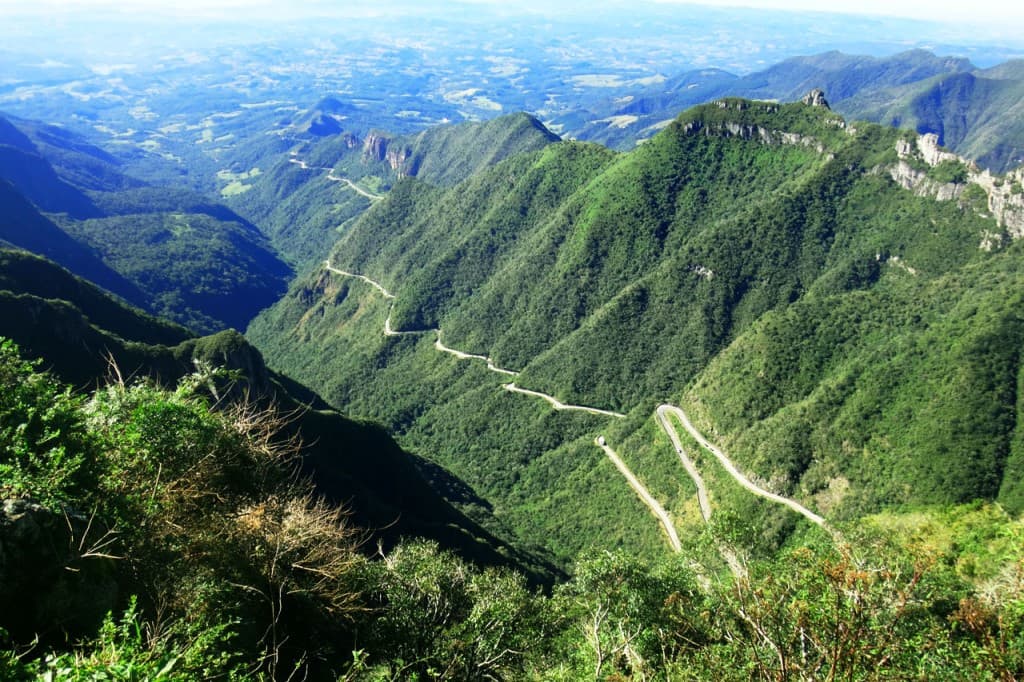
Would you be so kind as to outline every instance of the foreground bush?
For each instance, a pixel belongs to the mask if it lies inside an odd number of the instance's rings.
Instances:
[[[1024,522],[993,505],[980,504],[877,515],[843,529],[845,540],[814,534],[767,557],[733,560],[731,572],[719,556],[726,538],[710,536],[652,565],[622,552],[595,551],[580,558],[570,579],[546,595],[531,589],[522,576],[508,569],[479,568],[426,541],[412,539],[369,557],[365,534],[349,525],[343,511],[322,502],[293,472],[299,444],[280,437],[282,421],[273,411],[216,399],[224,373],[202,368],[172,391],[117,380],[82,398],[20,359],[13,345],[0,345],[0,680],[221,680],[244,679],[373,680],[884,680],[964,679],[1009,681],[1024,678]]]

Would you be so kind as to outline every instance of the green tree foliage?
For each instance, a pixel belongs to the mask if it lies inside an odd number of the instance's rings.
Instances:
[[[527,655],[544,644],[540,610],[544,602],[529,590],[521,575],[502,569],[481,570],[428,542],[410,541],[367,567],[366,585],[373,610],[360,644],[368,655],[362,662],[378,675],[391,679],[434,679],[467,680],[511,679],[521,676]]]
[[[282,432],[279,418],[242,404],[211,411],[207,393],[220,371],[200,369],[171,392],[146,384],[114,383],[82,401],[23,361],[8,342],[0,355],[4,389],[2,445],[5,453],[36,448],[38,466],[21,468],[3,495],[31,495],[51,505],[92,509],[97,536],[79,540],[76,563],[115,560],[124,606],[74,646],[14,639],[0,631],[0,670],[6,679],[294,679],[501,679],[931,679],[945,677],[1011,681],[1024,673],[1024,521],[990,504],[883,514],[841,528],[845,540],[811,535],[770,556],[740,560],[736,574],[722,572],[722,543],[742,539],[741,532],[689,543],[685,552],[651,562],[622,551],[595,551],[580,558],[570,579],[547,596],[529,589],[523,576],[507,569],[479,568],[428,541],[411,540],[371,558],[357,551],[361,536],[338,508],[311,497],[307,486],[289,474],[295,444]],[[62,423],[58,441],[81,456],[73,460],[30,437],[36,427],[8,428],[16,422],[30,425],[43,407],[53,407],[40,424]],[[15,632],[23,613],[3,612],[0,625]]]
[[[98,680],[122,682],[145,680],[152,682],[186,682],[201,676],[206,679],[241,680],[249,676],[238,653],[231,648],[232,635],[229,622],[189,632],[180,622],[158,636],[150,633],[133,599],[119,620],[108,615],[93,640],[80,644],[72,651],[47,655],[44,660],[25,662],[12,655],[7,670],[0,662],[0,671],[10,680],[41,679],[56,682],[94,682]]]
[[[0,340],[0,493],[5,497],[33,496],[49,504],[57,504],[90,494],[98,473],[95,465],[99,444],[84,422],[81,409],[83,401],[50,376],[35,371],[38,364],[21,360],[14,344],[7,340]]]
[[[20,360],[10,342],[4,342],[0,362],[5,400],[0,412],[4,496],[29,497],[55,507],[88,510],[92,517],[84,536],[74,538],[75,562],[116,558],[119,587],[127,594],[138,594],[150,629],[178,628],[171,649],[195,645],[189,638],[208,630],[236,638],[252,666],[273,675],[287,667],[316,668],[327,650],[344,650],[351,615],[360,609],[358,593],[347,586],[362,560],[355,551],[359,539],[342,512],[312,497],[309,486],[294,476],[295,442],[282,433],[283,420],[244,402],[212,411],[206,397],[219,372],[194,374],[171,393],[147,383],[115,383],[98,391],[87,401],[72,396],[67,388]],[[138,638],[127,640],[123,624],[117,629],[98,633],[97,648],[113,647],[133,666],[145,659]],[[6,612],[0,625],[14,632],[20,614]],[[193,668],[166,679],[193,678],[199,673]],[[100,652],[83,654],[88,658],[106,660]],[[158,662],[170,671],[170,659]]]
[[[216,218],[209,215],[178,212],[158,212],[98,218],[67,224],[65,230],[100,253],[106,262],[144,293],[146,306],[152,312],[203,332],[212,332],[228,327],[243,329],[260,310],[273,302],[284,289],[292,270],[280,260],[255,228],[237,218],[230,220]]]
[[[283,256],[301,268],[319,263],[335,243],[373,203],[346,183],[327,178],[331,168],[335,177],[344,178],[373,194],[382,195],[401,182],[402,178],[414,176],[431,185],[451,186],[511,156],[539,150],[559,139],[533,117],[525,114],[514,114],[483,122],[434,127],[414,135],[394,136],[375,130],[362,139],[347,133],[327,137],[304,147],[293,156],[282,158],[265,173],[253,181],[253,190],[228,201],[263,228]]]
[[[561,586],[550,604],[562,629],[559,654],[563,657],[569,652],[572,667],[588,678],[601,679],[619,674],[640,679],[657,674],[686,651],[693,651],[708,643],[711,627],[706,596],[699,588],[692,568],[681,560],[667,560],[654,567],[621,552],[599,552],[580,558],[571,581]]]
[[[681,404],[749,473],[831,517],[852,518],[895,504],[996,499],[1019,510],[1021,476],[1018,305],[1021,248],[988,214],[984,200],[938,201],[902,189],[890,176],[901,132],[868,124],[849,125],[826,108],[727,99],[687,111],[649,141],[625,155],[571,141],[511,157],[447,189],[408,178],[348,229],[331,254],[334,266],[374,278],[396,296],[390,303],[363,282],[319,271],[299,279],[285,298],[255,321],[248,333],[271,363],[317,388],[333,405],[383,422],[404,441],[462,477],[521,536],[549,545],[567,568],[587,545],[601,540],[652,556],[663,544],[629,528],[643,523],[645,510],[608,490],[622,481],[603,470],[592,438],[603,432],[638,469],[636,473],[676,515],[684,515],[693,492],[680,482],[651,413],[659,401]],[[491,357],[498,366],[521,371],[515,383],[570,402],[627,412],[628,420],[610,423],[577,414],[552,416],[547,406],[501,392],[502,377],[432,350],[433,335],[386,337],[380,332],[389,313],[393,330],[441,329],[447,346]],[[796,525],[723,482],[720,503],[738,514],[755,515],[766,550],[782,543]],[[997,249],[978,249],[996,235]]]

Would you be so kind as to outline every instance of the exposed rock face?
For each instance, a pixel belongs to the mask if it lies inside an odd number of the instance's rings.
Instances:
[[[939,146],[938,139],[938,135],[932,133],[928,133],[920,136],[917,141],[917,147],[923,158],[931,167],[948,160],[960,161],[972,168],[973,171],[977,169],[975,162],[964,159],[953,153],[943,149]]]
[[[915,169],[904,160],[900,160],[895,166],[890,169],[890,174],[894,181],[902,187],[913,192],[918,196],[934,198],[939,201],[948,201],[958,198],[963,192],[965,185],[950,183],[939,183],[927,177],[926,172]]]
[[[972,175],[971,180],[987,191],[989,209],[996,217],[1000,226],[1006,229],[1011,238],[1016,239],[1024,237],[1024,168],[1020,168],[1001,177],[994,176],[987,170]]]
[[[698,134],[702,133],[707,136],[735,137],[746,140],[756,140],[768,145],[796,145],[809,147],[814,149],[819,153],[825,153],[825,146],[816,138],[795,133],[767,129],[761,126],[728,122],[720,124],[707,125],[702,121],[696,120],[686,123],[683,127],[683,131],[688,134]]]
[[[393,147],[390,139],[371,132],[363,142],[363,161],[368,162],[387,162],[391,169],[401,176],[411,175],[407,172],[406,163],[411,155],[411,151],[404,147]]]
[[[81,635],[92,631],[116,604],[117,590],[112,559],[88,555],[88,551],[105,532],[83,515],[50,509],[30,500],[10,499],[0,503],[0,628],[6,629],[16,641],[28,641],[38,634],[42,639]]]
[[[389,142],[389,138],[371,132],[365,139],[363,143],[363,159],[367,161],[378,162],[385,160]]]
[[[816,88],[806,94],[802,99],[803,104],[816,107],[821,107],[830,110],[830,107],[823,90]]]
[[[988,198],[988,209],[1009,238],[1014,239],[1024,237],[1024,168],[1012,171],[1001,177],[992,175],[988,170],[980,171],[974,162],[943,149],[938,144],[938,137],[934,134],[925,134],[912,141],[900,139],[895,147],[900,161],[888,171],[897,183],[921,196],[930,196],[938,200],[949,200],[958,199],[969,184],[976,184],[984,190]],[[945,161],[958,161],[964,164],[968,171],[967,184],[938,183],[928,178],[926,173],[912,167],[908,161],[916,158],[931,166],[935,166]],[[989,249],[998,241],[997,236],[988,236],[982,241],[981,248]]]
[[[386,154],[386,160],[393,171],[402,176],[408,175],[406,167],[406,163],[412,154],[409,149],[403,147],[402,149],[389,148]]]

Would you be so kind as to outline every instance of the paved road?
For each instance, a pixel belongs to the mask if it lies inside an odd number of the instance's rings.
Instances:
[[[389,314],[385,321],[383,334],[390,337],[398,336],[415,335],[433,332],[437,332],[440,330],[433,329],[406,331],[396,331],[391,328],[391,312],[389,309]]]
[[[700,511],[705,522],[710,521],[712,512],[706,487],[697,469],[684,450],[678,433],[668,417],[673,415],[684,428],[703,448],[712,453],[727,472],[743,487],[754,494],[786,506],[820,526],[828,528],[823,518],[792,500],[759,487],[742,474],[722,451],[709,442],[692,424],[683,410],[673,405],[661,404],[656,411],[658,421],[669,437],[682,464],[696,486]],[[636,492],[661,522],[675,551],[680,551],[679,539],[667,513],[625,465],[615,452],[599,437],[596,442],[612,460]],[[391,328],[391,314],[390,310],[384,326],[384,334],[390,336],[436,332],[435,349],[463,360],[480,360],[486,362],[489,370],[507,375],[516,376],[517,372],[497,367],[488,356],[468,353],[446,346],[442,341],[440,329],[413,331],[396,331]],[[540,398],[548,402],[556,410],[580,411],[601,416],[624,418],[622,413],[585,406],[567,404],[548,394],[518,387],[514,383],[502,384],[504,390]],[[324,269],[339,275],[360,279],[375,287],[384,297],[393,301],[395,297],[382,285],[366,276],[334,268],[327,259]],[[722,547],[721,551],[734,574],[742,575],[745,569],[730,549]]]
[[[662,405],[657,408],[656,414],[661,426],[669,437],[681,462],[697,488],[697,496],[700,510],[705,523],[710,521],[712,512],[706,487],[694,464],[690,459],[683,448],[678,434],[668,421],[666,414],[671,406],[667,405]]]
[[[671,426],[666,415],[672,415],[676,417],[684,428],[704,449],[713,454],[726,471],[744,488],[756,495],[786,506],[805,517],[817,525],[827,528],[825,520],[820,516],[793,500],[766,490],[758,486],[741,473],[723,452],[707,440],[692,424],[683,410],[675,406],[664,404],[658,407],[658,414],[663,426],[669,434],[674,444],[678,446],[678,435]]]
[[[327,177],[328,180],[344,183],[350,188],[359,194],[373,201],[378,201],[383,199],[383,196],[371,193],[358,186],[349,179],[335,175],[333,169],[323,169],[329,171]]]
[[[595,442],[608,456],[643,502],[660,521],[667,536],[670,545],[675,552],[681,552],[681,544],[675,528],[667,512],[630,470],[617,454],[606,443],[603,437],[599,436]]]
[[[620,418],[625,418],[624,414],[606,410],[591,407],[567,404],[563,403],[556,398],[547,394],[518,387],[513,383],[503,384],[503,388],[509,391],[542,398],[551,404],[555,410],[565,410],[580,411],[598,415]]]
[[[384,336],[394,336],[418,334],[433,332],[437,335],[434,346],[437,350],[454,355],[459,359],[480,360],[486,362],[488,370],[508,376],[518,376],[518,372],[496,366],[491,358],[487,356],[467,353],[447,346],[442,342],[440,329],[433,329],[413,331],[399,331],[391,328],[391,313],[390,309],[384,325]],[[622,418],[625,414],[584,406],[566,404],[547,394],[517,387],[513,383],[502,385],[506,390],[542,398],[550,403],[557,410],[570,410],[586,412],[592,414]],[[328,260],[324,260],[324,266],[327,271],[343,276],[359,279],[376,288],[385,298],[393,300],[395,296],[388,291],[383,285],[363,275],[353,273],[333,267]]]
[[[437,350],[451,354],[455,356],[459,359],[477,359],[486,362],[488,369],[495,372],[511,376],[518,376],[519,372],[514,371],[501,368],[495,365],[490,357],[476,354],[467,353],[448,347],[442,342],[440,329],[437,329],[437,337],[434,346]]]
[[[348,277],[359,279],[371,285],[377,289],[388,299],[393,299],[396,297],[388,291],[380,284],[366,276],[349,272],[332,267],[329,260],[325,260],[325,269],[336,274]]]
[[[346,178],[335,175],[333,169],[329,167],[310,167],[306,161],[296,157],[294,152],[288,162],[298,165],[302,170],[319,170],[328,172],[327,179],[336,182],[343,183],[356,192],[372,201],[378,201],[384,198],[382,195],[378,195],[365,190]]]

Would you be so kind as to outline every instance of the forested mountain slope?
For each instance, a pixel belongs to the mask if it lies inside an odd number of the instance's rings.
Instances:
[[[596,535],[635,548],[650,543],[611,517],[636,501],[619,502],[608,486],[621,486],[590,441],[596,433],[606,433],[680,521],[694,518],[692,491],[672,466],[652,412],[665,399],[684,406],[753,476],[837,519],[893,505],[995,499],[1015,509],[1021,506],[1020,324],[1021,200],[1012,188],[1019,176],[992,180],[903,132],[868,124],[849,125],[827,108],[725,99],[686,112],[647,144],[624,156],[587,144],[565,142],[509,159],[449,189],[405,179],[351,228],[330,255],[336,268],[370,276],[394,294],[393,308],[367,285],[318,272],[295,284],[288,297],[257,320],[248,332],[275,366],[285,368],[321,391],[331,402],[381,419],[478,488],[519,531],[571,553]],[[614,423],[592,416],[554,416],[530,399],[500,391],[500,378],[440,356],[418,337],[384,337],[380,331],[390,308],[390,329],[441,329],[449,347],[490,357],[497,366],[522,371],[515,384],[555,395],[563,401],[618,410],[629,416]],[[786,536],[795,521],[721,488],[719,502],[754,520],[753,545]]]
[[[1024,164],[1024,60],[1013,60],[989,69],[967,71],[933,77],[919,82],[863,93],[845,103],[843,110],[852,116],[890,125],[913,128],[919,132],[936,134],[941,144],[997,172],[1004,172]]]
[[[215,392],[227,404],[245,400],[272,407],[287,417],[280,438],[295,435],[303,440],[303,470],[316,484],[316,493],[350,509],[354,520],[389,546],[402,536],[428,537],[477,561],[518,565],[539,580],[550,579],[550,568],[492,536],[446,504],[425,480],[415,456],[401,450],[379,426],[350,420],[330,408],[316,394],[291,379],[267,369],[259,352],[232,330],[205,338],[126,306],[49,261],[21,251],[0,249],[0,336],[16,341],[27,357],[41,360],[44,368],[80,388],[96,387],[119,374],[130,382],[148,377],[170,387],[199,367],[221,368],[238,373],[235,382],[221,385]],[[435,466],[423,466],[439,487],[458,489],[465,486]]]
[[[510,156],[539,149],[560,139],[527,114],[514,114],[484,122],[434,127],[414,135],[397,136],[378,131],[363,136],[341,131],[299,145],[286,156],[282,155],[267,171],[250,181],[245,192],[227,198],[228,203],[262,227],[282,254],[299,265],[308,265],[321,259],[348,226],[380,196],[402,178],[416,177],[430,184],[452,185]]]
[[[202,331],[244,327],[257,312],[277,299],[291,273],[256,227],[222,205],[218,205],[187,191],[149,186],[124,174],[119,161],[74,134],[39,122],[0,120],[0,205],[4,209],[0,224],[0,239],[51,258],[136,305]]]

